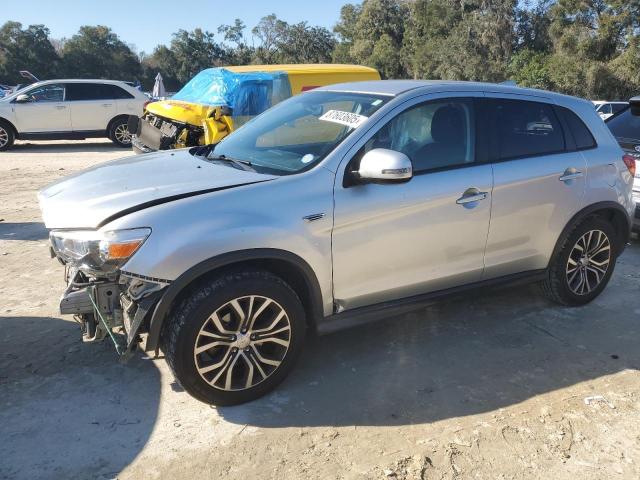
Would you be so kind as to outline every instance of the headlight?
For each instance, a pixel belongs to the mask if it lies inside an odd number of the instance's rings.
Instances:
[[[69,231],[52,231],[50,235],[51,244],[56,255],[64,261],[90,273],[110,273],[115,271],[127,261],[140,247],[151,233],[151,228],[140,228],[139,229],[104,231],[85,230]]]

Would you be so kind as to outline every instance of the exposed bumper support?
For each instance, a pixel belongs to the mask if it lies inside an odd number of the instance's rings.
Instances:
[[[134,146],[143,151],[152,151],[161,149],[163,136],[162,132],[144,119],[131,115],[128,121],[128,128],[130,133],[135,136],[135,141]]]
[[[60,301],[60,313],[65,314],[73,314],[82,324],[83,342],[92,343],[103,340],[107,335],[111,337],[120,356],[121,361],[126,361],[135,350],[140,340],[140,333],[144,331],[143,326],[150,312],[155,306],[162,294],[165,284],[143,279],[124,276],[112,281],[95,281],[74,283],[77,278],[77,272],[73,277],[69,287],[64,293]],[[118,339],[113,333],[113,329],[125,334],[124,340],[121,334]]]

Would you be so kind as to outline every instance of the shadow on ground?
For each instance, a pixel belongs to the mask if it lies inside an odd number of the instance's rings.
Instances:
[[[0,224],[0,240],[9,240],[7,241],[24,240],[33,241],[47,239],[49,235],[49,233],[42,222],[6,222],[2,221]]]
[[[562,308],[542,301],[535,286],[471,293],[467,297],[434,306],[410,315],[317,339],[307,351],[295,372],[276,392],[255,402],[238,407],[218,409],[226,420],[236,423],[268,427],[282,427],[420,424],[491,411],[518,403],[541,394],[628,369],[640,369],[640,330],[637,313],[629,308],[628,293],[611,285],[598,300],[586,307]]]
[[[41,142],[33,143],[29,141],[20,141],[15,143],[9,151],[15,153],[21,152],[26,153],[71,153],[75,152],[82,153],[90,153],[111,152],[120,150],[123,151],[129,151],[129,149],[125,149],[117,146],[111,142],[106,141],[98,142],[77,141],[51,142]]]
[[[147,441],[155,425],[160,397],[160,375],[153,362],[134,357],[128,365],[119,365],[112,346],[106,342],[96,345],[82,345],[77,324],[55,318],[31,317],[0,317],[0,437],[2,445],[2,459],[0,463],[0,478],[60,478],[68,479],[113,478],[136,457]]]
[[[562,308],[544,301],[535,287],[482,290],[410,314],[310,341],[296,370],[274,393],[246,405],[218,409],[218,413],[230,423],[270,428],[320,426],[397,426],[429,423],[445,419],[490,412],[557,390],[629,369],[640,369],[640,308],[635,300],[640,283],[638,268],[640,248],[634,244],[621,260],[609,286],[597,300],[583,308]],[[1,478],[113,478],[135,459],[153,432],[161,400],[160,375],[154,363],[136,356],[125,366],[119,365],[109,341],[96,345],[81,345],[77,325],[54,317],[0,317],[0,437],[2,444]]]

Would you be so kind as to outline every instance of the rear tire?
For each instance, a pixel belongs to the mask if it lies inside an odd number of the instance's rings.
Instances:
[[[306,330],[305,313],[299,298],[290,286],[280,278],[266,271],[245,271],[224,274],[190,294],[171,315],[163,332],[163,351],[178,383],[195,398],[206,403],[221,406],[235,405],[259,398],[277,386],[289,373],[301,351]]]
[[[4,151],[9,149],[13,146],[15,139],[15,134],[13,128],[6,122],[0,120],[0,151]]]
[[[546,279],[540,283],[544,294],[551,300],[562,305],[575,306],[587,304],[597,297],[605,288],[613,272],[617,256],[616,246],[618,243],[615,230],[609,222],[598,216],[593,216],[586,219],[575,227],[565,239],[561,247],[550,263]]]
[[[111,141],[116,145],[122,148],[131,148],[131,135],[128,130],[128,119],[124,117],[121,118],[118,118],[111,123],[108,134]]]

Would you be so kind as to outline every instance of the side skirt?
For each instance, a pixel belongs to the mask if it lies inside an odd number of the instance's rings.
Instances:
[[[100,138],[108,136],[106,130],[91,130],[89,131],[76,131],[54,132],[40,132],[20,133],[17,137],[17,139],[24,140],[83,140],[87,138]]]
[[[436,303],[442,299],[462,294],[474,289],[506,285],[515,285],[531,283],[543,280],[547,272],[546,269],[537,270],[519,273],[451,288],[377,304],[349,310],[326,317],[317,323],[317,334],[323,335],[373,322],[414,311]]]

